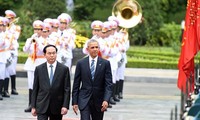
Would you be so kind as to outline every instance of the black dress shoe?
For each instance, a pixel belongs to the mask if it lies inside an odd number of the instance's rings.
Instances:
[[[111,97],[109,103],[113,105],[117,104],[116,103],[113,98],[114,97]]]
[[[14,88],[11,92],[11,94],[16,95],[18,95],[18,93]]]
[[[3,98],[1,94],[0,95],[0,100],[3,100]]]
[[[115,100],[113,101],[120,102],[120,99],[116,96],[112,98]]]
[[[4,91],[3,95],[1,96],[6,97],[10,97],[9,93],[7,92],[9,91]]]
[[[24,112],[31,112],[31,108],[32,110],[31,106],[27,106],[29,107],[25,109]]]

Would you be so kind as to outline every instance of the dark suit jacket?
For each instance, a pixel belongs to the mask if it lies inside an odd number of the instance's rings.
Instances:
[[[58,62],[55,70],[53,80],[51,86],[50,83],[49,77],[48,75],[47,64],[46,62],[36,67],[34,77],[34,81],[31,105],[32,105],[33,108],[36,108],[37,113],[41,113],[42,114],[46,112],[49,106],[52,114],[60,114],[61,112],[61,108],[64,107],[68,108],[69,110],[70,96],[70,92],[71,88],[70,87],[70,75],[68,67],[65,66]]]
[[[73,82],[72,101],[72,105],[78,105],[80,110],[84,109],[92,96],[92,100],[93,98],[97,110],[100,111],[102,106],[101,107],[103,100],[107,101],[108,103],[112,93],[112,75],[111,71],[110,62],[99,57],[98,58],[95,72],[94,81],[92,80],[91,75],[89,61],[89,57],[87,57],[77,62],[77,64],[75,73],[74,84]]]

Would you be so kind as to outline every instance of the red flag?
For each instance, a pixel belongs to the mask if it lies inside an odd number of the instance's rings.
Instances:
[[[185,27],[184,32],[182,38],[182,43],[181,52],[179,60],[178,68],[179,68],[178,82],[177,84],[178,88],[182,90],[182,92],[186,93],[186,82],[188,82],[188,91],[189,93],[193,92],[194,88],[194,57],[197,53],[199,49],[198,38],[198,34],[197,36],[198,31],[199,17],[199,10],[198,10],[200,2],[199,2],[200,0],[188,0],[187,7],[187,9],[185,19]]]

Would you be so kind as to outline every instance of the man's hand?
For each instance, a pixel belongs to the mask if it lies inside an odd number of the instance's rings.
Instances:
[[[64,107],[62,107],[61,110],[61,115],[66,115],[68,111],[68,109]]]
[[[78,105],[73,105],[73,110],[76,115],[78,114]]]
[[[106,110],[108,106],[108,102],[107,101],[103,101],[101,110],[102,112]]]
[[[32,108],[31,112],[33,116],[37,116],[36,109],[34,108]]]

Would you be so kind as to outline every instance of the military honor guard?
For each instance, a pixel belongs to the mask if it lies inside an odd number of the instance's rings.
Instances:
[[[58,32],[59,36],[60,35],[59,39],[60,45],[60,50],[58,51],[58,55],[57,60],[68,67],[71,70],[73,55],[72,51],[75,47],[75,32],[71,27],[70,29],[69,24],[72,20],[71,18],[68,14],[64,13],[61,13],[63,14],[59,15],[57,19],[59,20],[60,24]]]
[[[4,21],[3,19],[5,18],[1,17],[0,18],[0,56],[6,56],[7,52],[6,53],[6,49],[9,44],[6,40],[5,42],[4,26]],[[3,100],[2,93],[4,82],[6,71],[6,65],[7,61],[6,57],[0,57],[0,69],[1,67],[0,72],[0,100]]]
[[[123,31],[123,30],[119,32],[121,35],[122,37],[123,38],[119,40],[119,42],[121,45],[119,48],[121,56],[123,57],[121,59],[118,63],[117,77],[119,81],[119,92],[118,90],[119,94],[118,95],[121,100],[123,97],[123,93],[124,79],[125,69],[127,62],[127,57],[126,52],[129,48],[130,47],[130,43],[128,39],[128,35],[127,31]]]
[[[110,101],[111,104],[115,104],[120,101],[116,96],[115,94],[117,89],[116,82],[116,76],[117,66],[118,68],[117,64],[118,58],[116,57],[119,52],[119,50],[116,45],[116,42],[112,34],[111,35],[112,31],[111,33],[112,28],[112,24],[109,22],[107,21],[103,23],[102,34],[103,32],[103,40],[104,46],[106,46],[102,52],[101,50],[102,56],[102,58],[109,60],[111,64],[112,75],[113,89],[113,93],[111,98]]]
[[[16,13],[11,10],[6,10],[5,13],[5,23],[7,27],[6,28],[5,35],[6,35],[5,39],[10,42],[8,43],[10,44],[7,49],[8,55],[8,59],[7,57],[8,62],[10,59],[10,62],[6,69],[7,72],[4,84],[4,92],[3,96],[5,97],[9,97],[8,89],[9,83],[9,78],[11,78],[11,94],[16,95],[18,95],[18,92],[16,90],[16,68],[18,56],[18,49],[19,45],[18,41],[17,41],[19,37],[21,32],[21,26],[14,24],[17,23],[19,18],[16,18]]]
[[[27,39],[25,44],[23,48],[23,51],[29,54],[29,57],[28,57],[26,62],[25,63],[24,68],[27,72],[28,80],[29,96],[29,100],[28,107],[23,111],[27,112],[31,112],[31,97],[33,88],[33,84],[34,76],[35,67],[41,64],[42,63],[46,62],[46,60],[43,54],[43,49],[46,44],[45,45],[44,41],[40,41],[42,36],[43,34],[43,29],[44,25],[42,21],[38,20],[37,20],[33,22],[34,33],[31,37]]]
[[[117,45],[119,49],[119,52],[121,56],[121,58],[118,62],[117,75],[117,90],[116,94],[121,100],[123,97],[123,92],[124,76],[125,68],[127,61],[126,51],[127,51],[130,46],[130,43],[128,39],[128,34],[126,30],[125,29],[121,29],[119,32],[119,21],[116,17],[112,16],[111,16],[107,18],[109,19],[107,20],[111,21],[117,25],[115,26],[117,27],[113,28],[114,33],[114,37],[116,41]]]

